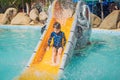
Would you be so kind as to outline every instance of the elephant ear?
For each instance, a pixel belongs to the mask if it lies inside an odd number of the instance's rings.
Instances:
[[[82,7],[83,9],[82,14],[84,18],[87,22],[89,25],[90,21],[90,11],[88,6],[87,5],[83,5]],[[88,24],[87,26],[89,26]]]
[[[82,6],[83,8],[82,14],[85,19],[89,21],[90,19],[90,13],[89,9],[87,5],[84,5]]]

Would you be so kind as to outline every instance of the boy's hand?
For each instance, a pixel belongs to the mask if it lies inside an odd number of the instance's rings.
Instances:
[[[46,49],[48,51],[50,49],[49,45]]]

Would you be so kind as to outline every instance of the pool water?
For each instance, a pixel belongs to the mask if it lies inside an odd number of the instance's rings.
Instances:
[[[41,35],[39,27],[38,29],[31,28],[33,29],[28,28],[30,29],[26,28],[22,29],[23,28],[19,29],[15,28],[9,29],[7,27],[5,28],[0,28],[0,80],[12,80],[21,73],[21,72],[27,64],[37,44]]]
[[[119,77],[120,71],[120,32],[118,31],[114,32],[116,31],[97,30],[93,30],[91,37],[91,45],[87,46],[86,48],[74,51],[74,54],[69,64],[68,65],[65,69],[63,78],[60,79],[62,80],[120,80],[120,75]],[[0,29],[0,80],[12,80],[21,73],[24,68],[27,64],[38,42],[41,35],[40,30],[41,29],[29,29],[27,28],[23,29],[11,28],[13,29],[4,28]]]
[[[91,38],[91,42],[92,44],[83,49],[75,51],[70,63],[69,63],[64,72],[64,75],[62,79],[60,80],[120,80],[120,31],[111,31],[101,30],[93,30],[92,33]]]

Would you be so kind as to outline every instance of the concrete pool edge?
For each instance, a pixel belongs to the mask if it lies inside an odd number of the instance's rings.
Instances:
[[[37,25],[32,25],[34,26],[30,25],[0,25],[0,29],[41,29],[41,26]]]
[[[96,28],[92,28],[92,30],[102,30],[107,31],[105,30],[110,31],[120,31],[120,27],[119,29],[102,29]]]
[[[92,29],[92,34],[93,32],[100,33],[111,33],[114,34],[112,33],[116,34],[120,34],[120,30],[113,30],[101,29]]]

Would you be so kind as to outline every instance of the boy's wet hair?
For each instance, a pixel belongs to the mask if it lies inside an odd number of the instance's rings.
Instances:
[[[61,29],[61,26],[59,22],[55,22],[53,26],[53,28],[60,29]]]

